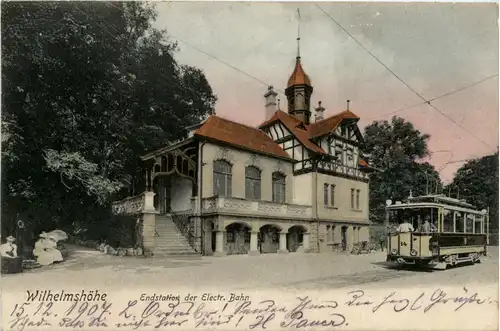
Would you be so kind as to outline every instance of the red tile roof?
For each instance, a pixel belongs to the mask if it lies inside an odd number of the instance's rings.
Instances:
[[[271,118],[260,125],[260,128],[264,127],[276,121],[280,120],[295,137],[307,148],[312,151],[322,154],[327,154],[324,150],[311,141],[311,139],[327,134],[336,129],[339,124],[345,119],[359,119],[359,117],[353,113],[347,110],[317,122],[305,125],[298,119],[291,115],[280,110],[277,110]],[[306,130],[302,130],[297,127],[299,124],[303,124]]]
[[[311,123],[310,127],[310,138],[320,137],[329,133],[336,129],[341,122],[345,119],[352,119],[359,120],[358,116],[348,110],[342,112],[335,115],[329,117],[323,120],[313,123]]]
[[[308,76],[303,69],[301,64],[300,57],[297,57],[296,62],[295,68],[290,77],[288,81],[287,87],[293,86],[296,85],[311,85],[311,82]]]
[[[284,158],[291,159],[289,155],[267,135],[262,130],[254,128],[238,123],[213,115],[212,114],[200,128],[195,131],[194,135],[196,136],[203,137],[226,143],[249,150]]]
[[[309,133],[309,125],[305,125],[298,119],[278,109],[271,118],[271,119],[263,123],[260,127],[263,127],[269,124],[278,120],[281,121],[290,132],[308,149],[314,152],[321,154],[326,154],[326,152],[320,147],[315,144],[310,140]],[[306,130],[304,130],[297,127],[302,124]]]
[[[291,159],[289,155],[265,133],[261,130],[238,123],[213,115],[204,122],[202,126],[195,131],[194,136],[202,137],[225,143],[253,151],[284,158]],[[280,110],[279,110],[268,120],[261,125],[260,128],[264,127],[276,121],[283,123],[287,128],[305,147],[314,152],[321,154],[327,154],[322,148],[313,143],[310,139],[331,131],[336,128],[343,118],[352,118],[356,119],[359,117],[348,111],[346,111],[328,118],[322,121],[306,125],[296,118]],[[363,167],[369,167],[368,163],[360,158],[359,165]],[[306,130],[297,127],[302,124]]]

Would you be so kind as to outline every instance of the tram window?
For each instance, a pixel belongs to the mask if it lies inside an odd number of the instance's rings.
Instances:
[[[482,217],[477,215],[476,214],[475,221],[474,233],[482,233],[481,225]]]
[[[469,233],[473,233],[473,232],[474,214],[466,214],[466,232]]]
[[[393,210],[389,212],[389,221],[391,225],[396,225],[405,221],[411,223],[416,231],[421,231],[423,223],[427,220],[433,225],[432,229],[433,228],[437,229],[438,212],[438,208],[406,208],[400,209]]]
[[[455,211],[455,232],[459,233],[463,233],[464,231],[464,213],[462,212]]]
[[[450,210],[446,210],[444,211],[443,228],[443,232],[454,232],[453,225],[453,212]]]

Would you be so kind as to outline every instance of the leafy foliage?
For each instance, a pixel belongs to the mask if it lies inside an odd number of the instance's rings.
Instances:
[[[138,156],[182,137],[185,133],[183,127],[196,123],[201,118],[212,112],[217,99],[202,71],[196,68],[179,65],[174,58],[178,46],[169,40],[166,32],[151,28],[156,15],[154,7],[140,2],[2,2],[2,90],[3,94],[2,125],[2,216],[12,219],[17,213],[32,215],[34,227],[42,227],[50,223],[62,226],[74,224],[83,227],[101,223],[108,215],[110,200],[118,194],[125,194],[132,182],[138,188],[143,178]]]
[[[494,154],[470,160],[458,169],[453,180],[445,189],[452,197],[466,200],[480,210],[489,208],[490,214],[490,233],[496,233],[496,242],[498,242],[498,220],[499,218],[498,209],[499,161],[499,154],[498,151]]]
[[[393,117],[391,121],[376,121],[366,127],[364,133],[365,141],[362,147],[364,153],[369,155],[373,166],[382,170],[370,176],[370,219],[381,223],[384,218],[384,208],[386,199],[399,200],[407,198],[411,192],[414,196],[429,193],[440,190],[442,185],[437,172],[430,163],[421,163],[417,161],[429,154],[427,143],[429,136],[420,132],[410,122],[406,122],[403,118]]]

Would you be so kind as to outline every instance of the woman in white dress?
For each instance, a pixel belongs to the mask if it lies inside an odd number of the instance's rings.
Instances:
[[[33,253],[37,259],[37,262],[41,265],[49,265],[56,262],[64,261],[61,252],[57,248],[57,243],[56,239],[52,236],[47,235],[44,231],[40,235],[40,239],[35,243],[35,247]]]

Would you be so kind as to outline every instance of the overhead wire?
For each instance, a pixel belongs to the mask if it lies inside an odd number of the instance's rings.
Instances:
[[[490,145],[480,138],[475,135],[448,115],[429,102],[431,102],[451,95],[462,91],[498,76],[498,74],[491,75],[485,78],[443,94],[428,100],[410,86],[375,55],[360,42],[355,37],[320,6],[316,4],[317,7],[351,38],[363,49],[375,59],[380,64],[394,76],[403,84],[420,98],[424,101],[423,102],[406,107],[368,119],[369,120],[402,112],[422,105],[427,104],[446,118],[480,141],[488,147],[492,148]],[[170,33],[169,36],[217,61],[234,70],[266,86],[270,86],[270,84],[217,57],[198,47]],[[285,93],[279,89],[275,89],[275,91],[284,95]],[[110,5],[114,6],[116,5],[112,4]]]
[[[499,76],[499,74],[494,74],[480,80],[463,86],[459,88],[440,95],[428,100],[430,102],[438,100],[452,95],[456,93],[461,92],[467,89],[484,82]],[[366,120],[370,120],[378,118],[396,114],[413,108],[427,104],[427,102],[421,102],[416,104],[393,111],[379,115],[375,117],[371,117],[366,119]]]
[[[493,78],[498,77],[498,74],[491,75],[478,81],[465,85],[459,88],[437,96],[428,100],[410,86],[400,77],[386,65],[360,42],[348,31],[329,14],[317,4],[315,5],[363,49],[411,91],[424,101],[395,111],[383,114],[373,118],[368,118],[368,120],[402,112],[412,108],[427,104],[437,111],[443,116],[454,123],[468,133],[489,147],[492,147],[481,139],[470,132],[465,128],[459,124],[452,118],[430,103],[431,102],[449,96],[467,89],[484,82]],[[192,44],[179,37],[169,33],[169,36],[175,39],[189,47],[213,59],[238,72],[266,86],[271,86],[268,83],[219,58],[195,45]],[[277,89],[274,90],[284,95],[283,90]],[[179,85],[172,81],[173,84],[179,87]],[[190,86],[186,88],[190,89],[194,93]],[[116,7],[113,3],[112,5]]]
[[[488,147],[494,149],[490,145],[460,124],[451,117],[442,111],[432,104],[431,105],[431,100],[428,100],[408,84],[398,75],[392,70],[375,55],[368,49],[359,41],[346,29],[318,4],[315,4],[317,8],[321,11],[344,32],[364,50],[381,65],[388,71],[405,86],[416,95],[423,100],[423,104],[427,104],[437,112],[476,139],[481,142]]]

